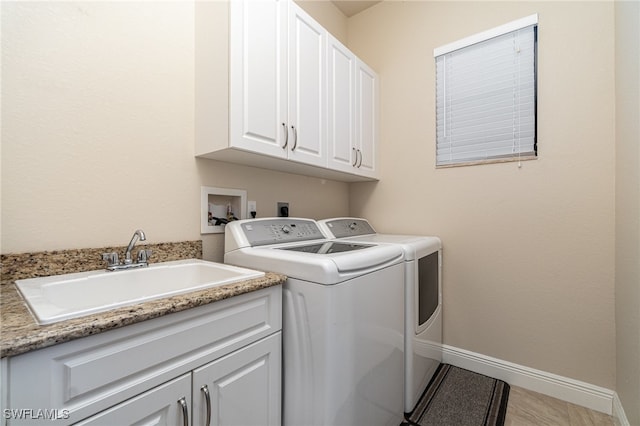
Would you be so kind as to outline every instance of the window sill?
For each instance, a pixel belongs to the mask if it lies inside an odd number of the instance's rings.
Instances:
[[[436,165],[436,169],[440,169],[453,168],[478,165],[489,164],[502,163],[524,161],[537,160],[539,156],[533,155],[526,155],[528,156],[515,157],[501,158],[497,158],[482,160],[477,160],[450,164]]]

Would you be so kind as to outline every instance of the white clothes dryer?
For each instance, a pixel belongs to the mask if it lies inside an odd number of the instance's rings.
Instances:
[[[355,243],[328,240],[314,220],[295,218],[263,218],[230,222],[225,229],[225,263],[288,275],[283,288],[283,425],[399,425],[403,419],[404,310],[403,284],[404,276],[403,253],[399,246]]]
[[[375,244],[391,244],[402,248],[404,254],[405,270],[405,365],[404,408],[405,414],[411,413],[428,385],[442,359],[442,243],[438,237],[428,236],[378,234],[366,219],[358,218],[335,218],[322,220],[318,222],[324,233],[332,238],[356,243]]]

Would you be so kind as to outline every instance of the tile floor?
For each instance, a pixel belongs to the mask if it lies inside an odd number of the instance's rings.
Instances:
[[[505,426],[613,426],[614,422],[611,416],[541,394],[517,387],[511,386],[507,408]]]

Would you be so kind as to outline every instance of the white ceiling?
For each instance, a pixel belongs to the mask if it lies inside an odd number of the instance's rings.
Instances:
[[[332,1],[348,18],[380,2],[380,0],[376,1],[356,0],[334,0]]]

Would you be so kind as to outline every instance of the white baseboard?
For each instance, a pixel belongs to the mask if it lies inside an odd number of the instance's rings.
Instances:
[[[501,380],[511,385],[516,386],[540,393],[610,415],[614,414],[614,396],[618,398],[614,391],[587,383],[494,358],[447,345],[443,345],[443,362]],[[619,404],[619,409],[624,417],[624,412]]]
[[[613,414],[614,422],[615,426],[630,426],[630,423],[626,416],[624,409],[618,396],[617,392],[614,392],[612,408],[613,410],[612,416]]]

